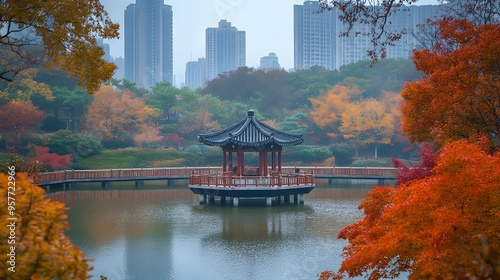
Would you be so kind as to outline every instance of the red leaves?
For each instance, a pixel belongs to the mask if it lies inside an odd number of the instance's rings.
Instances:
[[[72,155],[59,155],[55,153],[49,153],[49,148],[45,147],[35,147],[34,151],[35,155],[31,160],[34,161],[39,161],[43,163],[47,167],[51,170],[64,169],[72,164]]]
[[[365,218],[344,228],[338,236],[349,241],[343,252],[345,259],[337,274],[329,274],[338,277],[342,275],[357,276],[366,275],[373,279],[396,276],[405,271],[410,273],[410,278],[447,278],[458,275],[481,275],[482,271],[495,269],[491,265],[481,260],[483,249],[482,241],[488,243],[491,248],[498,248],[500,244],[497,234],[500,229],[500,152],[490,156],[478,145],[463,141],[457,141],[447,145],[440,151],[431,174],[422,179],[415,178],[402,184],[397,188],[377,187],[372,190],[360,206],[365,211]],[[423,156],[422,166],[430,164],[434,156]]]
[[[43,121],[44,117],[44,113],[35,106],[30,103],[26,103],[13,101],[4,105],[0,106],[0,131],[23,131],[30,130],[34,128]]]
[[[424,78],[418,81],[408,83],[403,90],[402,94],[405,100],[403,107],[403,132],[413,141],[418,141],[422,142],[431,141],[440,145],[454,140],[465,139],[473,141],[480,135],[500,137],[500,112],[499,108],[500,104],[500,69],[497,64],[500,59],[500,26],[491,24],[477,25],[466,20],[453,20],[445,19],[435,23],[439,28],[439,40],[431,50],[415,50],[413,59],[417,69],[425,73]]]
[[[394,167],[400,169],[397,175],[398,183],[401,184],[408,182],[412,180],[421,179],[426,177],[430,175],[435,163],[436,155],[432,150],[431,144],[424,144],[420,153],[421,161],[415,164],[411,167],[407,166],[396,158],[391,158]]]

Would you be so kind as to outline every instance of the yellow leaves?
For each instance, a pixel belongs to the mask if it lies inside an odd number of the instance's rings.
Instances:
[[[340,134],[347,139],[351,139],[355,144],[362,145],[372,143],[382,143],[386,144],[390,143],[399,115],[399,107],[401,100],[398,94],[385,92],[381,101],[372,98],[364,99],[360,98],[360,91],[354,87],[352,88],[340,85],[337,85],[324,95],[317,98],[309,98],[312,106],[311,116],[315,123],[322,128],[328,128],[331,132],[327,133],[331,137],[336,137]]]
[[[1,24],[7,27],[11,22],[20,23],[19,27],[32,32],[28,37],[18,38],[10,34],[4,34],[7,29],[1,29],[0,35],[6,35],[13,47],[10,52],[3,53],[2,58],[18,52],[20,46],[40,45],[40,38],[44,53],[48,59],[47,67],[60,67],[71,75],[77,76],[79,85],[85,87],[90,93],[98,89],[101,83],[110,79],[115,68],[113,64],[105,62],[102,58],[103,50],[96,44],[96,38],[118,38],[118,24],[112,23],[99,0],[68,0],[64,1],[54,0],[33,0],[29,1],[21,0],[7,0],[0,6]],[[21,67],[12,67],[8,64],[7,68],[22,72],[37,59],[24,52],[16,61],[10,60],[10,64],[26,63]],[[35,35],[40,37],[35,39]],[[22,35],[26,33],[17,33]]]
[[[17,173],[15,190],[8,188],[8,177],[4,174],[0,174],[0,219],[7,222],[9,218],[15,217],[15,243],[8,244],[6,240],[0,243],[0,279],[88,279],[89,266],[84,255],[78,248],[73,246],[64,232],[69,226],[66,220],[65,207],[63,203],[50,201],[44,197],[44,190],[31,183],[29,178],[23,173]],[[15,192],[15,208],[13,217],[7,210],[7,191]],[[10,266],[7,255],[10,250],[10,246],[15,246],[15,274],[6,269]],[[7,236],[11,235],[9,227],[3,226],[0,230],[0,236]]]
[[[333,130],[335,135],[340,123],[340,116],[345,109],[350,100],[356,99],[360,92],[360,90],[354,87],[349,87],[340,85],[336,85],[325,94],[317,98],[310,98],[312,109],[310,113],[313,120],[317,125],[323,128],[327,127]]]

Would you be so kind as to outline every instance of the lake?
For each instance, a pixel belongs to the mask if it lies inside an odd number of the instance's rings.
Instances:
[[[167,187],[165,182],[147,182],[143,189],[137,190],[132,182],[113,183],[110,189],[100,190],[100,184],[77,184],[79,190],[51,193],[52,199],[65,202],[69,208],[67,212],[70,228],[67,233],[75,245],[79,246],[93,262],[92,279],[99,279],[100,274],[106,276],[108,280],[181,279],[317,279],[320,272],[328,269],[335,270],[340,266],[342,249],[347,241],[337,239],[337,235],[344,226],[361,218],[363,214],[357,207],[376,181],[344,180],[334,180],[330,183],[325,180],[316,180],[316,188],[306,196],[304,205],[275,205],[267,208],[263,202],[241,201],[239,208],[228,205],[198,205],[198,196],[187,189],[187,180],[180,180]]]

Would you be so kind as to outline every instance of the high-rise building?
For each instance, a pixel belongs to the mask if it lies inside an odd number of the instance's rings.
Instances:
[[[207,80],[207,75],[206,58],[200,58],[196,61],[190,61],[186,63],[185,80],[185,86],[191,89],[195,89],[200,88],[204,86]]]
[[[294,69],[306,69],[315,66],[321,66],[327,69],[337,69],[340,65],[338,59],[339,47],[337,41],[340,27],[337,18],[337,13],[334,11],[319,13],[314,13],[320,9],[317,1],[305,1],[303,5],[294,5]]]
[[[110,46],[108,43],[104,43],[103,39],[101,38],[97,38],[97,43],[104,51],[103,59],[104,59],[109,62],[113,62],[113,59],[110,54]]]
[[[125,43],[125,79],[135,83],[139,86],[150,88],[156,83],[165,81],[172,83],[173,79],[173,16],[172,7],[164,4],[164,0],[136,0],[136,4],[132,4],[128,5],[125,11],[125,35],[124,39]]]
[[[280,69],[280,65],[278,61],[278,58],[275,53],[269,53],[269,55],[265,56],[260,58],[260,64],[259,69],[266,70],[273,70]]]
[[[369,36],[358,36],[352,35],[357,33],[361,34],[370,32],[371,27],[365,24],[355,24],[349,36],[340,36],[347,31],[347,26],[338,19],[339,11],[335,9],[318,13],[320,8],[318,1],[305,1],[303,5],[294,5],[294,63],[295,69],[306,69],[312,66],[321,66],[330,70],[337,69],[344,65],[368,59],[367,53],[372,47]],[[428,5],[418,6],[412,5],[389,17],[388,20],[387,31],[406,30],[407,34],[387,48],[387,58],[410,58],[413,48],[418,47],[418,42],[411,34],[418,24],[424,23],[426,19],[431,18],[438,13],[439,5]]]
[[[245,37],[245,31],[239,31],[228,22],[222,19],[219,23],[217,28],[206,28],[206,57],[208,80],[212,79],[223,73],[229,72],[238,68],[245,66],[246,62]]]

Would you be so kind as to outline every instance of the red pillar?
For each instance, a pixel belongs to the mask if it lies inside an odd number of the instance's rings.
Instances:
[[[276,169],[276,152],[274,151],[270,152],[272,153],[272,171],[275,171]]]
[[[237,175],[243,175],[244,173],[244,153],[241,151],[237,151]]]
[[[278,172],[281,173],[281,161],[282,163],[281,155],[281,151],[282,150],[278,151]]]
[[[226,152],[223,148],[223,163],[222,161],[223,168],[223,172],[226,172],[227,168],[226,167]]]

